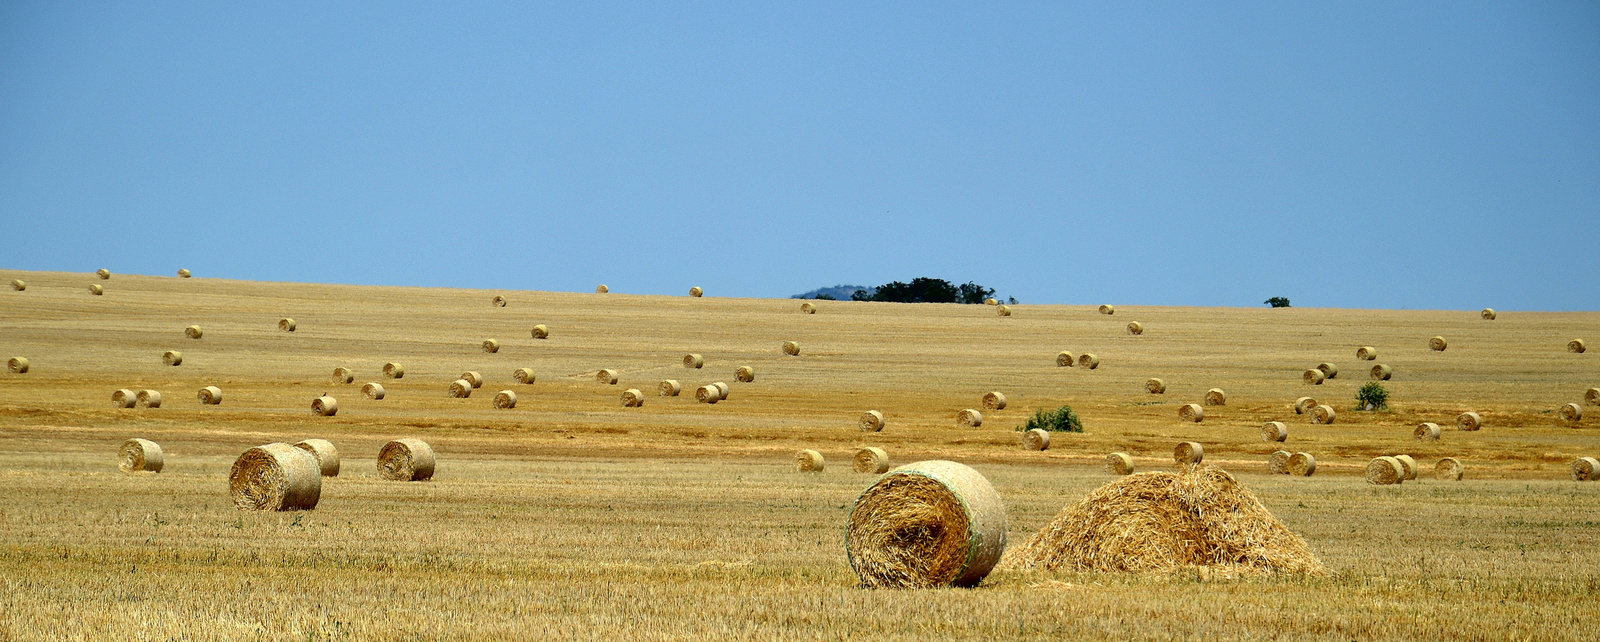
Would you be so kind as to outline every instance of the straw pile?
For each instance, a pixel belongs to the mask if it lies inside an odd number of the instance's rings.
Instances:
[[[847,555],[863,585],[870,588],[903,588],[968,587],[977,585],[999,562],[1006,546],[1007,515],[999,494],[981,474],[971,468],[955,462],[936,460],[907,464],[889,471],[858,497],[851,512],[847,532]]]
[[[1022,446],[1025,450],[1042,451],[1048,449],[1050,442],[1050,433],[1042,429],[1031,429],[1023,433],[1022,438]]]
[[[150,408],[160,408],[162,401],[162,396],[160,392],[154,390],[147,389],[138,391],[135,399],[136,405],[141,407]]]
[[[822,472],[825,467],[825,462],[823,456],[815,450],[804,449],[796,452],[795,456],[796,470],[800,472]]]
[[[1136,322],[1131,322],[1126,326],[1127,332],[1131,335],[1142,335],[1143,331],[1142,323]]]
[[[178,366],[182,364],[183,360],[182,353],[179,351],[168,351],[163,354],[163,364],[170,366]]]
[[[220,405],[222,398],[222,390],[216,386],[207,386],[200,389],[197,394],[198,401],[204,405]]]
[[[785,341],[782,345],[782,350],[783,354],[791,356],[798,356],[800,353],[800,347],[798,343],[794,341]]]
[[[854,456],[853,467],[856,472],[867,474],[881,474],[889,471],[889,459],[885,450],[875,447],[865,447],[858,450]]]
[[[343,384],[349,384],[353,383],[354,377],[354,370],[344,367],[336,367],[332,374],[332,379],[334,383]]]
[[[362,393],[366,398],[374,400],[381,400],[385,398],[386,394],[386,390],[381,384],[374,382],[370,382],[363,385],[361,389]]]
[[[1145,388],[1149,394],[1164,394],[1167,386],[1164,380],[1159,378],[1151,378],[1146,381]]]
[[[597,372],[596,379],[598,383],[609,385],[615,385],[618,381],[618,374],[616,370],[612,369],[602,369]]]
[[[1377,353],[1376,349],[1370,346],[1363,346],[1357,349],[1357,358],[1361,360],[1366,360],[1370,361],[1376,359]]]
[[[1367,483],[1375,485],[1393,485],[1400,484],[1405,478],[1405,469],[1402,463],[1394,457],[1383,456],[1372,459],[1365,470],[1365,478]]]
[[[1313,368],[1305,371],[1302,376],[1304,383],[1311,385],[1320,385],[1325,381],[1325,376],[1321,370]]]
[[[861,431],[866,432],[880,432],[884,427],[886,423],[883,414],[877,410],[869,410],[860,417],[858,424]]]
[[[1193,422],[1198,423],[1204,420],[1204,411],[1200,404],[1191,404],[1180,405],[1178,412],[1180,420],[1187,422]]]
[[[485,380],[479,372],[475,371],[468,371],[461,374],[459,379],[467,381],[473,389],[481,388]]]
[[[482,342],[481,347],[482,351],[486,353],[497,353],[500,348],[500,343],[494,339],[487,339]]]
[[[1456,422],[1458,430],[1467,431],[1475,431],[1480,430],[1483,424],[1483,420],[1477,412],[1463,412],[1457,417]]]
[[[755,378],[754,372],[752,366],[741,366],[736,369],[735,375],[736,380],[740,382],[753,382]]]
[[[1445,351],[1448,345],[1447,341],[1441,336],[1434,336],[1429,341],[1429,346],[1432,351]]]
[[[689,291],[689,295],[692,297],[698,298],[703,296],[703,289],[697,286],[693,286]]]
[[[1276,421],[1269,421],[1264,424],[1262,428],[1262,437],[1267,443],[1285,442],[1288,436],[1288,429],[1285,423]]]
[[[1172,472],[1147,472],[1110,482],[1067,508],[1014,552],[1007,561],[1023,569],[1129,572],[1170,572],[1188,566],[1217,567],[1253,572],[1323,574],[1323,566],[1303,541],[1267,510],[1253,494],[1228,473],[1212,466],[1195,466]]]
[[[104,294],[104,289],[101,285],[97,284],[92,284],[88,286],[88,290],[91,294],[96,296],[100,296]]]
[[[1581,339],[1575,339],[1567,343],[1567,351],[1575,353],[1584,353],[1586,350],[1586,343]]]
[[[1326,379],[1332,379],[1337,377],[1338,369],[1336,365],[1330,362],[1325,362],[1318,364],[1317,369],[1321,371]]]
[[[8,360],[7,367],[10,372],[20,374],[29,372],[30,366],[30,361],[24,357],[13,357]]]
[[[137,399],[135,391],[128,389],[118,389],[112,393],[112,400],[115,407],[120,408],[133,408]]]
[[[809,302],[803,302],[800,307],[801,311],[806,314],[814,314],[816,311],[816,307],[813,303]]]
[[[341,466],[340,456],[338,450],[330,441],[323,439],[307,439],[294,444],[294,446],[311,454],[316,459],[321,476],[333,477],[338,476]]]
[[[1223,406],[1226,402],[1226,397],[1224,391],[1218,388],[1212,388],[1205,393],[1204,400],[1204,405],[1211,406]]]
[[[1305,414],[1311,411],[1315,406],[1319,405],[1315,399],[1310,397],[1300,397],[1295,401],[1294,408],[1296,414]]]
[[[1586,403],[1589,405],[1595,405],[1600,406],[1600,388],[1591,388],[1586,391],[1585,396]]]
[[[596,287],[595,293],[609,293],[609,288],[605,284],[601,284]]]
[[[403,378],[405,373],[404,367],[400,364],[395,362],[387,362],[382,368],[382,372],[385,377],[396,379]]]
[[[497,295],[492,300],[492,306],[497,307],[506,307],[508,301],[505,296]]]
[[[1112,315],[1116,312],[1114,306],[1107,304],[1101,305],[1098,309],[1101,314]]]
[[[622,394],[621,398],[623,407],[641,407],[644,403],[644,395],[639,389],[627,389]]]
[[[534,339],[547,339],[549,334],[547,326],[543,324],[537,324],[531,330],[531,337]]]
[[[121,471],[128,473],[141,471],[154,472],[160,472],[164,465],[164,455],[160,446],[154,442],[140,438],[126,440],[118,451],[118,466]]]
[[[190,270],[186,269],[180,269],[177,271],[177,275],[181,278],[191,278],[192,274]]]
[[[1198,464],[1203,461],[1204,453],[1202,445],[1197,442],[1181,442],[1175,447],[1173,456],[1176,463],[1182,465],[1189,465]]]
[[[517,396],[515,392],[511,390],[504,390],[499,392],[493,397],[492,404],[495,409],[510,409],[515,407],[517,402]]]
[[[1004,317],[1008,317],[1012,315],[1012,309],[1007,305],[997,305],[996,310],[997,316]]]
[[[1600,478],[1600,461],[1593,457],[1580,457],[1573,461],[1570,468],[1570,473],[1572,481],[1593,481]]]
[[[1307,452],[1297,452],[1290,457],[1289,466],[1289,474],[1293,476],[1309,477],[1313,475],[1316,469],[1316,458]]]
[[[1269,474],[1280,474],[1287,475],[1290,473],[1289,464],[1292,454],[1287,451],[1280,450],[1272,453],[1268,459],[1268,470]]]
[[[1581,421],[1583,414],[1582,407],[1575,403],[1567,403],[1560,408],[1559,413],[1562,420],[1566,422],[1573,423]]]
[[[1059,367],[1071,367],[1075,365],[1076,357],[1072,352],[1066,351],[1058,352],[1056,359],[1056,365]]]
[[[1333,424],[1336,418],[1336,413],[1333,407],[1325,404],[1319,404],[1312,409],[1311,414],[1312,422],[1318,424]]]
[[[463,379],[459,379],[452,382],[449,386],[449,393],[452,398],[465,398],[469,397],[473,389],[471,382]]]
[[[185,330],[185,335],[191,339],[201,339],[203,335],[203,329],[197,325],[190,325]]]
[[[959,412],[956,418],[958,426],[967,427],[980,427],[983,421],[983,416],[977,409],[964,409]]]
[[[377,468],[381,478],[392,481],[424,481],[430,479],[435,471],[436,461],[435,454],[427,442],[410,437],[388,442],[380,451],[377,461]]]
[[[681,391],[681,384],[676,380],[667,379],[661,381],[658,387],[658,395],[666,397],[668,396],[675,397],[680,395]]]
[[[1007,404],[1007,399],[1003,393],[996,391],[991,391],[983,396],[981,401],[983,409],[988,410],[1003,410]]]
[[[1445,481],[1460,481],[1464,474],[1464,467],[1461,462],[1453,458],[1443,458],[1436,464],[1435,473],[1437,479]]]
[[[1418,466],[1415,460],[1411,456],[1402,454],[1393,456],[1396,460],[1400,462],[1404,471],[1404,480],[1415,480],[1418,472]]]
[[[337,413],[338,407],[336,399],[329,396],[321,396],[313,400],[311,407],[314,414],[321,416],[332,416]]]
[[[296,331],[297,324],[293,318],[282,318],[278,323],[279,331],[292,332]]]
[[[1425,422],[1418,425],[1414,431],[1414,438],[1418,441],[1437,441],[1440,437],[1441,433],[1441,429],[1438,424],[1430,422]]]
[[[1097,369],[1100,364],[1100,361],[1096,355],[1092,353],[1084,353],[1078,357],[1078,368]]]
[[[705,385],[696,389],[696,400],[701,403],[713,404],[718,403],[721,399],[721,392],[719,388],[713,385]]]
[[[1485,320],[1494,320],[1497,315],[1495,311],[1491,308],[1486,308],[1481,311],[1480,316]]]
[[[531,384],[535,382],[536,378],[534,371],[530,368],[519,368],[513,371],[513,379],[519,383],[526,384]]]
[[[685,355],[682,360],[684,368],[691,368],[695,369],[702,368],[704,364],[704,358],[699,354],[690,353]]]
[[[107,280],[111,278],[111,274],[109,270],[103,268],[96,271],[96,273],[101,280]]]
[[[11,281],[11,286],[14,291],[25,291],[26,287],[25,281],[19,279],[15,279]]]
[[[1115,452],[1108,455],[1106,458],[1104,467],[1106,472],[1117,475],[1128,475],[1134,473],[1134,463],[1132,458],[1128,454],[1120,452]]]

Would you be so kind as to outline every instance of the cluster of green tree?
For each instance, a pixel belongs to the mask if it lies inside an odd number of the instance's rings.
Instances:
[[[921,277],[913,279],[909,284],[897,281],[878,286],[872,293],[864,289],[853,292],[852,300],[909,303],[952,303],[981,304],[996,293],[994,289],[985,287],[970,281],[957,286],[943,279]]]

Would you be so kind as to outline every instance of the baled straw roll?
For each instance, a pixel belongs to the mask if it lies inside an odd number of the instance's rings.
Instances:
[[[1485,308],[1480,312],[1480,316],[1485,320],[1494,320],[1497,316],[1496,311],[1491,308]]]
[[[822,472],[825,467],[825,461],[822,455],[814,450],[804,449],[796,452],[795,456],[796,470],[800,472]]]
[[[644,395],[639,389],[627,389],[621,394],[622,405],[625,407],[641,407],[644,403]]]
[[[1318,403],[1314,398],[1308,397],[1300,397],[1295,401],[1294,408],[1296,414],[1305,414],[1311,411]]]
[[[1302,376],[1303,382],[1309,385],[1321,385],[1325,379],[1325,375],[1321,370],[1313,368],[1305,371]]]
[[[1166,390],[1167,386],[1164,380],[1159,378],[1150,378],[1145,383],[1145,388],[1149,394],[1164,394]]]
[[[682,360],[684,368],[691,368],[695,369],[702,368],[704,364],[704,360],[701,354],[690,353],[685,355]]]
[[[1102,304],[1098,309],[1101,314],[1112,315],[1116,312],[1114,306],[1107,304]]]
[[[92,295],[97,296],[102,296],[104,293],[104,289],[101,285],[97,284],[92,284],[88,286],[88,290]]]
[[[389,442],[380,449],[377,462],[377,468],[381,478],[392,481],[424,481],[430,479],[435,472],[436,458],[433,449],[423,440],[412,438],[405,438]]]
[[[177,272],[177,276],[181,278],[192,278],[192,272],[187,269],[179,269]]]
[[[983,304],[990,306],[998,306],[998,301],[993,298],[986,298]]]
[[[295,443],[294,446],[311,454],[317,460],[320,476],[333,477],[338,476],[341,468],[341,460],[337,448],[329,441],[325,439],[308,439]]]
[[[1178,410],[1179,417],[1181,421],[1198,423],[1203,421],[1204,415],[1203,407],[1198,404],[1191,404],[1181,405]]]
[[[1457,417],[1456,422],[1458,430],[1467,431],[1476,431],[1481,429],[1483,422],[1482,418],[1477,412],[1463,412]]]
[[[1581,339],[1575,339],[1567,343],[1567,351],[1575,353],[1584,353],[1586,350],[1586,343]]]
[[[1291,452],[1279,450],[1272,453],[1268,459],[1268,470],[1269,474],[1282,474],[1286,475],[1290,473],[1289,464],[1292,457]]]
[[[531,330],[531,337],[534,339],[548,339],[549,333],[547,326],[543,324],[536,324]]]
[[[467,381],[473,389],[481,388],[485,381],[484,377],[478,371],[469,371],[462,373],[458,379]]]
[[[1206,392],[1203,400],[1205,405],[1210,406],[1224,406],[1226,402],[1226,396],[1224,391],[1219,388],[1212,388]]]
[[[332,374],[332,379],[334,383],[343,384],[351,384],[354,380],[354,371],[346,367],[336,367]]]
[[[1262,434],[1263,440],[1269,443],[1280,442],[1286,441],[1288,434],[1288,429],[1285,423],[1277,421],[1269,421],[1264,424],[1262,428]]]
[[[203,329],[198,325],[190,325],[185,330],[185,335],[191,339],[201,339],[203,336]]]
[[[667,379],[661,381],[658,387],[658,396],[668,396],[675,397],[680,395],[681,391],[681,384],[676,380]]]
[[[1115,452],[1108,455],[1106,458],[1104,467],[1106,472],[1117,475],[1128,475],[1134,473],[1134,463],[1132,458],[1128,454],[1120,452]]]
[[[1040,451],[1048,449],[1050,442],[1050,433],[1042,429],[1032,429],[1023,433],[1022,438],[1022,446],[1025,450]]]
[[[1583,414],[1582,407],[1575,403],[1567,403],[1560,408],[1559,413],[1562,420],[1569,423],[1575,423],[1581,421]]]
[[[864,432],[879,432],[885,427],[885,419],[882,413],[877,410],[868,410],[860,418],[858,424],[859,428]]]
[[[1432,351],[1445,351],[1448,345],[1447,341],[1441,336],[1434,336],[1429,341],[1429,346]]]
[[[1127,331],[1130,335],[1142,335],[1143,331],[1143,327],[1141,323],[1137,322],[1131,322],[1126,325]]]
[[[728,399],[731,391],[729,385],[724,382],[715,382],[709,385],[711,385],[719,389],[720,395],[720,399],[724,400]]]
[[[498,295],[492,298],[492,307],[506,307],[508,302],[507,297],[500,295]]]
[[[181,351],[166,351],[163,355],[163,364],[170,366],[177,366],[181,365],[183,361],[183,357]]]
[[[1600,406],[1600,388],[1589,388],[1585,394],[1585,400],[1588,405],[1595,405]]]
[[[452,382],[449,386],[449,393],[452,398],[465,398],[469,397],[473,389],[471,382],[464,379],[459,379]]]
[[[1197,442],[1181,442],[1174,449],[1174,459],[1177,464],[1184,465],[1200,464],[1203,460],[1204,454],[1203,446]]]
[[[856,472],[867,474],[881,474],[889,471],[889,459],[885,449],[874,447],[863,447],[856,452],[853,461],[853,467]]]
[[[1337,378],[1338,370],[1337,366],[1330,362],[1318,363],[1317,369],[1323,372],[1325,379],[1330,379]]]
[[[26,285],[25,281],[19,279],[15,279],[11,281],[11,286],[14,291],[26,291]]]
[[[1576,459],[1571,463],[1570,470],[1570,476],[1573,481],[1592,481],[1600,479],[1600,461],[1593,457],[1581,457]]]
[[[1464,467],[1462,463],[1456,459],[1447,457],[1438,461],[1435,467],[1435,475],[1437,479],[1447,481],[1460,481],[1464,473]]]
[[[596,287],[595,293],[608,293],[609,291],[608,285],[601,284]]]
[[[295,320],[291,318],[281,318],[278,324],[280,331],[289,332],[295,332],[297,325]]]
[[[1011,308],[1007,305],[997,305],[996,310],[997,316],[1003,317],[1007,317],[1012,316],[1012,312]]]
[[[197,398],[202,405],[219,405],[222,401],[222,390],[216,386],[205,386],[198,391]]]
[[[1303,452],[1297,452],[1290,457],[1289,466],[1289,474],[1295,476],[1308,477],[1314,475],[1316,468],[1316,460],[1314,456],[1309,453]]]
[[[1074,367],[1076,360],[1076,356],[1071,352],[1067,351],[1063,351],[1058,353],[1056,360],[1056,365],[1059,367]]]
[[[1007,404],[1007,399],[1003,393],[996,391],[992,391],[985,394],[982,398],[982,407],[986,410],[1003,410]]]
[[[1370,375],[1373,380],[1389,380],[1392,376],[1392,367],[1382,364],[1375,364],[1370,370]]]
[[[337,413],[338,407],[336,399],[330,396],[321,396],[313,400],[311,407],[314,414],[321,416],[333,416]]]
[[[519,368],[513,371],[513,379],[519,383],[526,384],[531,384],[535,382],[536,378],[534,371],[530,368]]]
[[[858,497],[848,519],[847,550],[850,565],[867,588],[904,588],[969,587],[979,584],[1000,560],[1006,546],[1007,516],[1001,498],[986,478],[968,466],[948,461],[922,461],[891,469]]]
[[[1325,404],[1319,404],[1312,409],[1311,414],[1312,423],[1321,424],[1331,424],[1335,422],[1336,418],[1336,412],[1333,407]]]
[[[142,471],[151,472],[160,472],[164,466],[164,454],[161,447],[154,442],[140,438],[135,438],[125,441],[118,451],[118,467],[122,472],[129,473]]]
[[[1414,431],[1414,438],[1418,441],[1436,441],[1440,438],[1441,432],[1441,428],[1435,423],[1429,422],[1425,422],[1418,425]]]
[[[115,407],[120,408],[133,408],[137,400],[137,396],[136,392],[130,389],[118,389],[112,393],[112,400]]]
[[[495,339],[487,339],[482,342],[481,347],[482,351],[486,353],[497,353],[500,348],[500,343]]]
[[[13,357],[8,360],[7,365],[9,371],[18,374],[27,373],[30,368],[30,361],[24,357]]]
[[[693,286],[689,291],[689,295],[692,297],[698,298],[703,296],[703,289],[697,286]]]
[[[737,382],[753,382],[755,378],[754,372],[752,366],[741,366],[737,368],[735,373]]]
[[[1403,464],[1394,457],[1382,456],[1371,460],[1365,470],[1365,478],[1367,483],[1375,485],[1396,485],[1402,483],[1405,478],[1405,470]]]
[[[1395,459],[1401,463],[1404,471],[1404,480],[1415,480],[1417,476],[1417,464],[1413,458],[1408,455],[1393,455]]]
[[[964,409],[959,412],[956,417],[958,426],[967,427],[978,427],[982,425],[983,417],[981,413],[975,409]]]
[[[801,311],[806,314],[815,314],[816,310],[815,304],[808,302],[803,302],[800,307]]]
[[[515,407],[517,402],[517,396],[515,392],[510,390],[504,390],[499,392],[493,397],[492,404],[495,409],[510,409]]]
[[[362,393],[366,398],[374,400],[381,400],[385,398],[386,394],[386,390],[381,384],[374,382],[364,383],[361,389]]]
[[[597,372],[596,379],[598,383],[609,385],[615,385],[618,381],[618,374],[616,370],[612,369],[602,369]]]
[[[1375,348],[1370,346],[1363,346],[1357,349],[1357,358],[1361,360],[1375,360],[1377,356],[1377,352]]]
[[[782,350],[783,354],[791,356],[798,356],[800,353],[800,345],[794,341],[785,341],[782,345]]]
[[[403,365],[395,362],[387,362],[382,368],[382,372],[385,377],[396,379],[403,378],[405,373]]]
[[[1092,353],[1084,353],[1078,357],[1078,368],[1097,369],[1100,364],[1100,361],[1096,355]]]
[[[696,389],[696,400],[701,403],[714,404],[721,400],[721,392],[719,388],[713,385],[704,385]]]
[[[103,280],[107,280],[111,278],[111,272],[108,270],[103,268],[96,271],[96,273],[99,278]]]
[[[138,392],[135,399],[137,406],[149,408],[159,408],[162,403],[162,396],[160,392],[154,390],[146,389]]]

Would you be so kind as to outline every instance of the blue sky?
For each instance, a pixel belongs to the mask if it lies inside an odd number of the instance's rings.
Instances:
[[[619,292],[780,297],[835,283],[873,284],[922,276],[978,281],[1024,302],[1255,306],[1278,294],[1303,307],[1600,310],[1593,283],[1600,270],[1600,6],[1592,3],[931,4],[402,3],[7,3],[0,8],[0,268],[168,274],[186,266],[201,276],[287,281],[588,291],[603,281]]]

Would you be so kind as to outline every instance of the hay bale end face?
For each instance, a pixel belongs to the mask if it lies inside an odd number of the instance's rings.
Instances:
[[[798,356],[800,353],[800,345],[794,341],[785,341],[782,345],[782,353],[791,356]]]
[[[1375,485],[1396,485],[1402,483],[1405,478],[1405,470],[1403,464],[1394,457],[1382,456],[1371,460],[1365,470],[1365,478],[1367,483]]]
[[[491,354],[499,352],[500,344],[496,339],[486,339],[481,344],[481,348],[483,352]]]
[[[145,389],[138,392],[135,399],[137,406],[148,408],[159,408],[162,403],[162,396],[160,392],[153,390]]]
[[[1203,400],[1205,405],[1210,406],[1224,406],[1226,403],[1226,396],[1224,390],[1217,388],[1212,388],[1206,392]]]
[[[1319,404],[1312,409],[1311,414],[1311,418],[1313,423],[1326,425],[1334,423],[1336,419],[1336,412],[1333,407],[1325,404]]]
[[[111,272],[108,270],[103,268],[96,271],[96,273],[99,278],[103,280],[107,280],[111,278]]]
[[[602,369],[597,372],[596,377],[597,382],[606,385],[615,385],[618,381],[618,372],[613,369]]]
[[[858,424],[861,431],[866,432],[879,432],[885,427],[885,419],[882,413],[877,410],[868,410],[860,418]]]
[[[468,371],[461,374],[459,378],[461,380],[467,381],[473,389],[481,388],[485,381],[484,377],[478,371]]]
[[[1008,317],[1012,316],[1012,309],[1007,305],[998,305],[996,308],[996,312],[997,316],[1004,317]]]
[[[112,399],[114,406],[118,408],[133,408],[137,399],[137,393],[130,389],[118,389],[113,392]]]
[[[1007,399],[1003,393],[996,391],[991,391],[984,395],[981,402],[983,409],[996,411],[1005,409],[1007,403]]]
[[[1456,459],[1447,457],[1438,461],[1435,467],[1435,475],[1437,479],[1447,481],[1459,481],[1463,478],[1464,472],[1464,467],[1462,463]]]
[[[1314,475],[1316,468],[1316,460],[1314,456],[1309,453],[1303,452],[1297,452],[1289,459],[1289,474],[1293,476],[1308,477]]]
[[[203,336],[203,329],[197,325],[190,325],[185,330],[185,336],[191,339],[201,339]]]
[[[1104,468],[1106,472],[1116,475],[1128,475],[1133,473],[1135,469],[1133,460],[1130,455],[1120,452],[1115,452],[1110,454],[1106,458]]]
[[[850,515],[846,537],[849,562],[864,586],[872,588],[902,588],[969,587],[979,584],[1000,560],[1006,545],[1007,515],[1000,497],[988,480],[972,468],[950,461],[921,461],[890,470],[857,498]]]
[[[1204,456],[1204,450],[1202,445],[1197,442],[1181,442],[1175,447],[1173,456],[1175,463],[1182,465],[1190,465],[1202,463]]]
[[[181,351],[168,351],[163,354],[163,363],[168,366],[177,366],[181,365],[183,361],[183,357]]]
[[[537,324],[531,330],[531,337],[534,339],[548,339],[549,333],[547,326],[543,324]]]
[[[311,407],[313,414],[320,416],[333,416],[337,413],[338,405],[335,398],[328,396],[321,396],[313,400]]]
[[[381,384],[374,382],[370,382],[363,385],[361,389],[363,396],[372,400],[381,400],[385,398],[386,394],[386,390]]]
[[[30,361],[24,357],[13,357],[8,360],[7,365],[9,371],[13,373],[22,374],[28,372],[31,366]]]
[[[297,325],[296,321],[291,318],[282,318],[278,323],[279,331],[292,332],[296,331]]]
[[[1115,311],[1114,305],[1105,304],[1098,307],[1098,309],[1101,314],[1110,315],[1114,315]]]
[[[1370,370],[1370,375],[1373,380],[1386,381],[1391,379],[1393,372],[1391,367],[1383,364],[1375,364]]]
[[[1584,353],[1586,350],[1586,345],[1583,339],[1574,339],[1567,343],[1567,351],[1574,353]]]
[[[1142,335],[1144,329],[1141,323],[1137,322],[1131,322],[1126,325],[1127,331],[1130,335]]]
[[[1418,466],[1414,458],[1404,454],[1392,456],[1401,463],[1404,473],[1404,480],[1408,481],[1417,479]]]
[[[216,386],[207,386],[200,389],[197,394],[197,398],[202,405],[220,405],[222,401],[222,390]]]
[[[689,291],[689,295],[695,298],[699,298],[703,296],[703,289],[697,286],[693,286]]]
[[[1600,478],[1600,461],[1593,457],[1581,457],[1574,460],[1570,467],[1570,476],[1573,481],[1594,481]]]
[[[1288,429],[1286,423],[1275,421],[1269,421],[1264,424],[1262,428],[1262,434],[1263,440],[1269,443],[1282,442],[1286,441],[1288,434]]]
[[[1167,386],[1164,380],[1159,378],[1151,378],[1146,381],[1145,386],[1146,391],[1150,394],[1164,394],[1167,388]]]
[[[676,380],[667,379],[661,381],[658,387],[658,395],[665,397],[675,397],[680,395],[682,389],[680,383]]]
[[[336,367],[332,374],[332,379],[334,383],[343,384],[351,384],[354,380],[354,370],[346,367]]]
[[[504,296],[498,295],[493,298],[491,302],[493,307],[506,307],[508,302],[507,298]]]
[[[644,395],[639,389],[627,389],[622,394],[621,399],[623,407],[642,407],[644,404]]]
[[[1058,352],[1056,359],[1056,365],[1059,367],[1073,367],[1076,361],[1076,357],[1072,352],[1066,351]]]
[[[97,296],[102,296],[104,293],[104,289],[101,285],[97,284],[91,284],[88,288],[88,290],[92,295]]]
[[[1299,397],[1294,404],[1294,410],[1296,414],[1305,414],[1311,411],[1318,403],[1314,398],[1308,397]]]
[[[685,368],[699,369],[703,367],[704,363],[704,360],[701,354],[690,353],[685,355],[682,361]]]
[[[1429,341],[1430,350],[1435,351],[1445,351],[1448,346],[1448,342],[1441,336],[1434,336]]]
[[[26,291],[26,285],[25,281],[19,279],[15,279],[11,281],[11,288],[15,291]]]
[[[1092,353],[1084,353],[1078,357],[1078,368],[1097,369],[1100,364],[1100,361],[1096,355]]]
[[[1467,431],[1476,431],[1481,429],[1483,424],[1482,418],[1478,413],[1469,411],[1462,413],[1457,417],[1456,422],[1458,430]]]
[[[1326,379],[1333,379],[1337,377],[1339,371],[1336,365],[1330,362],[1325,362],[1318,364],[1317,369],[1321,371]]]
[[[298,448],[311,454],[317,461],[321,476],[332,477],[338,476],[341,466],[341,460],[337,448],[329,441],[325,439],[307,439],[293,445]]]
[[[1325,379],[1325,375],[1321,370],[1313,368],[1305,371],[1302,376],[1303,382],[1309,385],[1321,385]]]
[[[377,460],[377,469],[381,478],[391,481],[424,481],[429,479],[435,474],[436,458],[433,449],[423,440],[412,438],[404,438],[388,442],[382,447]]]
[[[1377,352],[1375,348],[1370,346],[1363,346],[1357,349],[1357,358],[1360,360],[1375,360],[1377,356]]]
[[[1274,452],[1269,455],[1268,462],[1268,470],[1269,474],[1279,474],[1288,475],[1290,472],[1289,463],[1292,457],[1292,453],[1280,450]]]
[[[808,302],[803,302],[800,307],[801,311],[806,314],[815,314],[817,308],[814,303]]]
[[[164,454],[160,446],[154,442],[140,438],[126,440],[119,449],[118,458],[118,466],[121,471],[126,473],[139,472],[160,472],[164,466]]]
[[[495,394],[492,401],[493,407],[497,409],[510,409],[515,407],[517,402],[517,396],[515,392],[510,390],[504,390]]]
[[[1414,431],[1414,438],[1418,441],[1437,441],[1440,437],[1441,433],[1441,429],[1438,424],[1430,422],[1425,422],[1418,425]]]
[[[752,382],[755,380],[755,376],[752,366],[741,366],[736,369],[735,376],[736,380],[740,382]]]
[[[856,472],[866,474],[881,474],[889,471],[889,457],[884,449],[875,447],[864,447],[857,451],[853,460],[853,467]]]
[[[1038,451],[1042,451],[1048,449],[1051,437],[1050,433],[1042,429],[1032,429],[1023,433],[1022,438],[1022,446],[1025,450]]]
[[[721,392],[719,388],[713,385],[704,385],[696,389],[696,400],[701,403],[714,404],[718,403],[721,399]]]
[[[805,449],[796,452],[795,457],[796,470],[800,472],[812,472],[819,473],[823,471],[825,467],[825,461],[822,455],[818,451]]]
[[[1559,415],[1562,421],[1568,423],[1576,423],[1581,421],[1583,416],[1583,411],[1582,407],[1575,403],[1568,403],[1559,408]]]
[[[1181,405],[1177,411],[1181,421],[1198,423],[1204,420],[1204,408],[1198,404],[1191,404]]]
[[[1491,308],[1484,308],[1480,313],[1481,318],[1485,320],[1494,320],[1497,316],[1496,311]]]
[[[387,362],[382,368],[382,372],[385,377],[396,379],[403,378],[405,373],[403,365],[395,362]]]
[[[465,398],[470,397],[473,387],[470,381],[459,379],[452,382],[449,386],[449,393],[452,398]]]
[[[536,380],[536,376],[534,372],[531,368],[519,368],[513,371],[513,379],[519,383],[524,384],[533,384]]]
[[[957,413],[956,419],[958,426],[965,427],[978,427],[982,425],[983,417],[981,413],[975,409],[965,409]]]
[[[1585,400],[1588,405],[1593,405],[1600,406],[1600,388],[1589,388],[1585,394]]]

